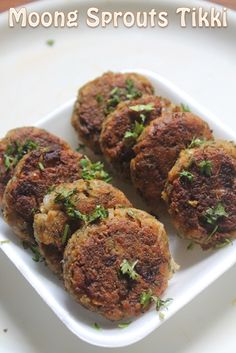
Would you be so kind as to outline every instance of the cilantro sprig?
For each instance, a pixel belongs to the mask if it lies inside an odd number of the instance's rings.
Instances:
[[[139,274],[135,271],[135,267],[138,262],[138,260],[131,262],[126,259],[124,259],[121,264],[120,267],[120,272],[124,275],[128,275],[131,279],[136,280],[139,278]]]
[[[145,308],[146,307],[152,302],[156,303],[155,304],[156,310],[158,311],[161,309],[167,308],[168,306],[173,300],[172,298],[168,298],[165,300],[164,300],[157,296],[153,295],[151,290],[146,291],[148,292],[143,292],[140,297],[140,301],[141,305]]]
[[[199,147],[200,146],[206,142],[207,141],[203,138],[199,138],[193,137],[192,141],[191,142],[188,147],[189,148]]]
[[[217,224],[219,220],[220,219],[224,217],[228,217],[229,215],[225,210],[224,206],[220,203],[219,203],[214,207],[209,208],[205,211],[204,215],[204,219],[207,224],[211,225],[213,229],[208,238],[209,238],[215,234],[218,229],[219,225]]]
[[[22,159],[24,155],[33,150],[37,149],[39,146],[37,143],[31,140],[27,140],[24,144],[19,144],[17,141],[13,143],[8,145],[4,154],[4,161],[5,167],[7,171],[16,166],[18,162]]]
[[[205,160],[201,161],[198,165],[200,169],[201,174],[209,177],[210,176],[212,175],[212,168],[213,166],[211,161],[209,160]]]
[[[87,224],[93,223],[99,219],[103,219],[108,217],[108,211],[101,205],[97,205],[94,209],[90,214],[85,214],[79,211],[76,207],[73,197],[77,192],[77,191],[78,190],[74,189],[69,191],[65,190],[61,190],[60,192],[56,192],[56,196],[55,197],[54,202],[60,204],[64,207],[65,211],[68,216],[69,217],[73,219],[78,219],[82,221]],[[62,241],[66,242],[70,232],[69,226],[67,225],[66,224],[64,231],[62,239]]]
[[[100,161],[93,163],[86,157],[82,159],[81,158],[80,164],[82,168],[82,177],[84,180],[88,180],[99,179],[104,181],[108,183],[111,181],[111,177],[110,176],[104,169],[104,164],[101,162]]]
[[[181,103],[181,108],[183,112],[191,112],[191,111],[188,105],[187,105],[183,103]]]
[[[108,101],[107,102],[106,107],[104,111],[106,115],[107,115],[114,110],[117,105],[122,101],[127,100],[136,99],[142,96],[142,92],[135,87],[133,80],[129,79],[128,78],[125,82],[125,87],[119,88],[121,87],[115,87],[111,90]]]
[[[184,170],[180,172],[179,175],[181,179],[187,179],[191,182],[193,181],[194,177],[194,176],[191,172]]]
[[[138,122],[136,119],[135,122],[133,129],[131,130],[126,131],[124,137],[125,140],[129,140],[131,139],[136,141],[143,131],[144,129],[144,125],[146,117],[142,114],[140,116],[141,122]]]

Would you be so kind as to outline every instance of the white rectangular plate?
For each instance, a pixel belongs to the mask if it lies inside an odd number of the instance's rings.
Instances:
[[[119,329],[115,323],[111,323],[97,315],[86,310],[79,305],[64,291],[62,283],[54,277],[43,263],[36,263],[32,261],[32,254],[24,249],[6,224],[0,218],[0,240],[10,239],[9,243],[2,244],[1,248],[9,258],[54,312],[73,333],[85,341],[98,346],[109,347],[119,347],[129,345],[142,339],[163,323],[154,309],[136,319],[125,329]],[[203,252],[197,245],[192,251],[187,251],[187,242],[176,237],[175,232],[171,226],[169,220],[163,218],[170,240],[171,251],[176,261],[181,267],[171,280],[165,296],[174,299],[165,314],[164,322],[233,265],[236,261],[236,248],[235,244],[217,251],[211,251]],[[192,111],[207,121],[212,128],[216,137],[231,140],[236,140],[229,129],[186,94],[162,77],[148,70],[132,70],[140,73],[151,79],[157,94],[168,98],[175,103],[183,103],[188,105]],[[39,122],[37,126],[44,128],[64,138],[75,147],[78,143],[75,133],[70,124],[70,119],[74,101],[70,101]],[[114,178],[114,184],[124,191],[136,207],[146,209],[145,205],[131,188],[124,183]],[[95,321],[103,328],[96,331],[92,326]],[[87,155],[93,156],[86,150]]]

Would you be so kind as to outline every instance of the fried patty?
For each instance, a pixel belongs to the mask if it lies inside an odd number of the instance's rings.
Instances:
[[[171,114],[166,114],[159,118],[152,121],[150,125],[145,129],[138,142],[134,147],[135,157],[131,162],[131,177],[134,185],[146,201],[153,207],[158,207],[160,204],[161,193],[163,190],[169,171],[173,166],[176,161],[181,150],[186,148],[191,142],[193,138],[202,138],[207,140],[212,138],[212,133],[207,123],[197,116],[188,112],[179,112]]]
[[[198,147],[181,152],[180,156],[173,168],[169,173],[168,180],[163,196],[167,203],[169,212],[173,220],[175,226],[180,235],[197,243],[204,249],[221,247],[230,243],[230,240],[236,237],[236,145],[232,143],[224,141],[215,141],[217,142],[206,143]]]
[[[99,139],[103,121],[106,116],[113,111],[118,104],[122,101],[139,98],[144,94],[153,94],[154,90],[150,82],[144,76],[134,73],[118,73],[108,72],[86,84],[79,90],[72,117],[72,124],[82,140],[88,146],[96,153],[100,153],[100,148]]]
[[[167,287],[170,274],[170,264],[171,258],[169,250],[167,235],[162,224],[145,212],[131,208],[109,210],[108,217],[103,219],[99,222],[88,226],[76,232],[69,241],[64,254],[64,260],[63,271],[65,287],[77,301],[85,307],[102,315],[111,320],[119,320],[139,315],[150,307],[150,301],[145,306],[140,303],[141,295],[147,292],[157,296],[161,296]],[[126,263],[132,264],[136,275],[131,275],[120,268]]]
[[[3,201],[3,213],[5,221],[10,225],[17,236],[22,240],[30,242],[34,242],[33,227],[33,221],[35,213],[37,213],[44,196],[52,186],[65,182],[72,182],[81,178],[82,170],[80,162],[82,158],[82,155],[70,149],[66,149],[57,147],[49,148],[39,150],[35,150],[27,154],[17,165],[14,176],[9,182],[5,190]]]
[[[12,177],[16,166],[23,156],[29,152],[29,151],[34,150],[40,147],[61,146],[65,148],[70,146],[66,142],[52,134],[42,129],[34,127],[24,127],[20,128],[17,128],[9,131],[4,138],[0,140],[0,208],[2,204],[2,200],[5,188],[8,182]]]
[[[128,178],[130,174],[130,161],[135,156],[133,148],[144,128],[153,120],[161,116],[165,112],[177,111],[178,107],[174,105],[167,99],[160,97],[148,95],[144,95],[144,96],[136,100],[129,101],[120,103],[114,111],[105,119],[100,137],[100,143],[103,154],[108,161],[114,168],[120,174]]]
[[[123,207],[130,207],[131,204],[122,192],[111,185],[99,180],[94,180],[86,181],[81,179],[72,183],[68,183],[62,184],[55,188],[54,191],[46,195],[40,209],[40,213],[36,214],[34,220],[34,233],[41,253],[45,259],[49,267],[52,271],[60,276],[62,273],[62,262],[64,249],[71,235],[85,224],[96,222],[106,213],[106,209],[118,206]]]

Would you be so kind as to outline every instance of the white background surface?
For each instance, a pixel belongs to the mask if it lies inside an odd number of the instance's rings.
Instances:
[[[229,29],[181,29],[174,13],[175,8],[191,2],[189,1],[145,1],[147,8],[168,9],[171,25],[165,29],[156,28],[150,29],[92,29],[82,25],[79,29],[71,30],[39,29],[31,30],[8,29],[3,17],[0,26],[0,53],[1,135],[10,128],[24,124],[32,124],[44,115],[74,96],[77,89],[82,83],[108,69],[117,70],[127,68],[142,67],[158,72],[174,82],[223,120],[235,131],[236,127],[236,107],[234,103],[236,87],[236,52],[235,47],[236,24],[235,15],[229,15]],[[233,302],[236,297],[236,288],[235,283],[236,265],[191,303],[143,341],[130,347],[111,351],[128,352],[192,352],[220,352],[235,353],[236,349],[235,327],[236,307]],[[0,252],[0,352],[37,352],[44,353],[55,352],[80,353],[110,351],[110,349],[95,348],[82,342],[70,333],[54,315],[6,258]],[[85,23],[84,13],[88,7],[94,6],[96,2],[68,1],[50,2],[57,10],[69,7],[81,10],[81,23]],[[134,1],[126,2],[126,7],[120,2],[120,10],[131,9],[142,10],[143,6]],[[49,39],[54,39],[56,44],[50,48],[44,43]],[[114,6],[115,1],[107,1],[104,9]],[[102,9],[103,0],[96,5]],[[191,1],[194,7],[197,2]],[[49,4],[45,2],[45,10]],[[7,333],[2,331],[8,327]]]

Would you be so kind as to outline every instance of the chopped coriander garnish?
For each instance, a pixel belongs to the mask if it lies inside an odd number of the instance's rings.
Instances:
[[[186,105],[182,103],[181,104],[181,108],[183,112],[191,112],[191,111],[188,105]]]
[[[96,96],[96,100],[98,103],[102,103],[104,101],[104,97],[100,94],[97,94]]]
[[[200,162],[198,166],[200,167],[200,171],[202,175],[209,176],[211,176],[212,172],[212,162],[209,160],[204,160]]]
[[[204,216],[208,224],[216,225],[215,224],[219,218],[223,217],[227,217],[229,216],[227,212],[225,210],[224,206],[220,203],[218,203],[215,207],[207,209]]]
[[[123,275],[127,274],[131,279],[136,280],[139,278],[139,274],[134,269],[138,261],[139,260],[137,260],[133,262],[129,262],[128,260],[124,259],[121,264],[120,266],[120,270]]]
[[[122,323],[118,324],[118,328],[119,328],[123,329],[128,327],[131,323],[131,320],[130,322]]]
[[[187,250],[192,250],[194,247],[194,242],[190,242],[187,247]]]
[[[55,42],[54,40],[50,39],[46,41],[46,44],[49,46],[53,46]]]
[[[84,144],[79,144],[77,148],[76,149],[77,152],[79,152],[86,147],[85,146]]]
[[[92,327],[97,330],[101,330],[101,326],[97,323],[95,323],[97,322],[93,323]]]
[[[75,205],[72,199],[72,196],[76,194],[77,190],[73,189],[74,190],[57,192],[55,199],[54,198],[55,203],[59,203],[63,205],[65,209],[67,215],[71,218],[75,219],[79,219],[87,224],[93,223],[94,222],[99,219],[103,219],[108,217],[108,211],[103,206],[99,205],[96,206],[92,213],[88,214],[84,214],[78,210],[77,210]],[[64,230],[63,238],[67,239],[69,228],[67,227],[68,228]]]
[[[33,252],[34,256],[32,258],[33,261],[38,262],[42,262],[44,259],[41,254],[39,250],[39,247],[36,245],[31,245],[25,241],[22,241],[22,245],[24,249],[28,249],[28,248]]]
[[[91,214],[87,215],[86,223],[92,223],[99,219],[104,219],[108,217],[108,213],[107,209],[106,209],[102,206],[101,205],[97,205],[93,212]]]
[[[149,112],[153,110],[154,110],[153,104],[151,103],[144,105],[142,104],[129,107],[130,110],[137,112],[143,112],[141,111]]]
[[[219,249],[222,248],[223,248],[229,245],[232,245],[233,243],[231,239],[225,238],[223,241],[217,244],[216,245],[215,247]]]
[[[93,163],[86,157],[82,159],[81,158],[80,164],[82,168],[82,178],[86,180],[100,179],[108,183],[111,181],[111,177],[109,175],[104,169],[104,164],[101,162],[100,161]]]
[[[146,292],[143,292],[140,297],[140,302],[141,304],[144,308],[148,306],[152,300],[152,291],[150,290]]]
[[[221,203],[219,203],[213,208],[208,208],[205,213],[204,216],[204,218],[208,224],[212,225],[213,229],[210,234],[209,233],[208,239],[214,235],[218,229],[218,227],[219,227],[217,223],[220,218],[223,217],[227,217],[229,216],[224,207]]]
[[[13,167],[15,167],[19,161],[23,158],[23,156],[29,152],[38,148],[38,144],[35,142],[31,140],[27,140],[24,144],[20,144],[16,141],[17,142],[8,145],[5,153],[4,154],[4,161],[5,167],[7,171]]]
[[[140,98],[142,96],[142,92],[137,89],[134,85],[134,84],[133,80],[129,79],[127,79],[126,82],[126,98],[130,100],[133,99]]]
[[[125,140],[129,139],[138,140],[136,139],[140,136],[144,129],[144,124],[146,117],[142,114],[140,115],[141,121],[142,122],[135,121],[135,123],[134,127],[132,131],[126,131],[124,137]]]
[[[172,298],[167,298],[166,300],[162,300],[161,298],[156,296],[152,296],[153,301],[154,301],[156,306],[156,310],[158,311],[163,308],[167,308],[168,306],[173,300]]]
[[[0,245],[1,245],[5,244],[10,243],[10,240],[0,240]]]
[[[189,148],[199,147],[201,145],[206,142],[206,140],[202,138],[196,138],[194,137],[188,147]]]
[[[180,178],[186,178],[191,182],[192,182],[194,177],[192,173],[188,171],[184,170],[179,173]]]
[[[67,223],[64,228],[62,239],[62,245],[66,244],[71,233],[70,231],[70,227]]]
[[[172,298],[168,298],[165,300],[161,299],[161,298],[154,295],[152,295],[152,291],[150,290],[146,292],[143,292],[140,297],[140,302],[143,306],[144,307],[148,306],[151,302],[154,302],[156,307],[157,312],[158,311],[163,308],[167,308],[170,303],[173,299]]]
[[[45,168],[42,162],[40,162],[39,161],[38,166],[41,171],[44,171],[45,169]]]
[[[115,108],[121,101],[134,99],[138,98],[142,96],[142,92],[137,89],[134,85],[133,81],[129,79],[128,78],[125,82],[126,86],[121,88],[119,87],[115,87],[111,90],[107,104],[104,112],[105,112],[106,115],[113,111]]]
[[[55,190],[56,186],[54,185],[53,185],[49,187],[47,191],[47,194],[49,194],[53,192]]]
[[[159,316],[160,320],[164,320],[165,318],[165,314],[163,312],[159,312]]]

